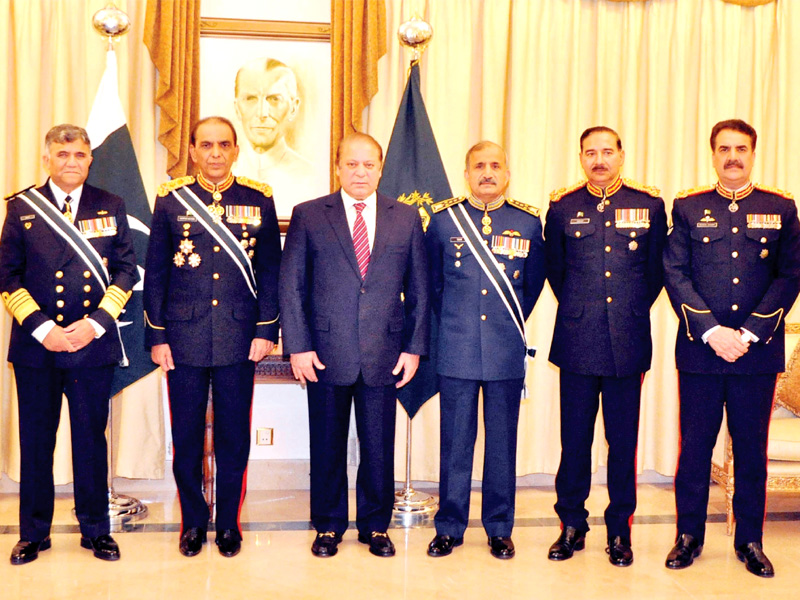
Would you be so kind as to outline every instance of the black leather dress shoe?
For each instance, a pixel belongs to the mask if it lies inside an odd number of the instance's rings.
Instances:
[[[394,545],[389,538],[388,534],[385,532],[372,531],[369,536],[359,533],[358,537],[358,541],[369,545],[369,550],[373,555],[381,557],[391,557],[395,555],[395,549]]]
[[[12,565],[20,565],[25,564],[37,559],[40,552],[51,548],[51,539],[48,537],[43,540],[35,542],[20,539],[12,550],[10,561]]]
[[[693,536],[689,534],[679,534],[675,544],[669,553],[665,563],[666,567],[672,569],[682,569],[688,567],[693,564],[693,559],[699,557],[702,552],[703,547],[702,543]]]
[[[752,543],[743,544],[735,547],[736,556],[741,561],[745,563],[747,570],[751,573],[760,577],[770,578],[774,576],[774,569],[772,564],[763,551],[761,542],[750,542]]]
[[[559,537],[550,547],[548,553],[548,559],[555,561],[560,561],[570,559],[576,551],[584,550],[586,532],[577,529],[571,526],[564,526]]]
[[[488,538],[488,543],[490,547],[490,551],[493,556],[499,559],[510,559],[514,557],[515,553],[515,548],[511,537],[493,536]]]
[[[616,536],[608,539],[608,546],[606,550],[609,556],[610,563],[616,566],[626,567],[631,565],[634,558],[630,540],[621,536]]]
[[[215,541],[221,555],[227,557],[232,557],[238,554],[241,549],[241,541],[239,533],[235,530],[228,529],[217,533]]]
[[[84,548],[92,550],[95,557],[102,560],[111,561],[119,560],[121,556],[119,547],[116,541],[109,534],[105,534],[92,538],[81,537],[80,545]]]
[[[338,551],[338,545],[342,539],[341,535],[331,531],[327,532],[318,532],[311,548],[312,554],[319,557],[333,557]]]
[[[193,557],[200,553],[202,549],[202,545],[206,542],[207,534],[203,528],[193,527],[184,531],[180,538],[179,549],[182,555],[189,557]]]
[[[451,555],[453,548],[463,544],[463,538],[457,538],[447,535],[436,535],[430,543],[427,550],[427,554],[432,557],[441,557]]]

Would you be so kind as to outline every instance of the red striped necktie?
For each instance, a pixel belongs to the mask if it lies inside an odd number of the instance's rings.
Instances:
[[[356,210],[356,217],[353,228],[353,243],[359,269],[363,280],[366,275],[370,259],[370,251],[369,240],[365,221],[362,212],[367,204],[363,202],[356,202],[354,206]]]

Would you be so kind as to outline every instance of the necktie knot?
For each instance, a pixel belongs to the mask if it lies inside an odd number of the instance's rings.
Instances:
[[[72,218],[72,212],[70,203],[72,199],[71,196],[67,195],[64,200],[64,204],[62,208],[62,212],[71,222]]]
[[[366,203],[362,202],[358,202],[354,204],[354,206],[357,212],[357,215],[361,215],[365,207],[366,209]]]

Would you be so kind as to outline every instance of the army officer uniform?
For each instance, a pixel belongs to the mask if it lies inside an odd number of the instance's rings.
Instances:
[[[488,247],[512,285],[524,320],[529,316],[542,289],[545,275],[542,230],[538,209],[528,204],[502,197],[488,204],[469,198],[454,198],[433,204],[433,215],[426,234],[429,257],[434,312],[439,319],[438,359],[437,366],[440,387],[441,421],[440,507],[435,518],[436,534],[462,538],[468,523],[469,501],[474,448],[477,430],[478,392],[483,387],[484,419],[486,438],[482,491],[482,521],[488,537],[510,537],[514,522],[517,429],[521,393],[524,381],[526,348],[517,326],[489,276],[482,268],[448,211],[465,210],[483,244]]]
[[[734,193],[719,184],[678,194],[673,207],[673,226],[664,256],[666,289],[680,322],[676,343],[676,361],[679,372],[681,451],[675,482],[679,534],[691,534],[702,545],[704,539],[712,452],[721,425],[723,406],[727,408],[727,424],[733,446],[736,487],[732,505],[737,522],[735,546],[762,541],[765,497],[768,428],[777,373],[784,371],[784,319],[800,289],[800,230],[795,203],[787,193],[752,184]],[[718,356],[703,338],[717,325],[747,332],[748,337],[756,336],[746,353],[731,364]]]
[[[123,199],[84,183],[68,196],[78,204],[73,223],[61,216],[56,194],[64,201],[65,193],[49,182],[25,195],[37,194],[44,207],[38,209],[19,195],[9,200],[0,245],[0,292],[13,317],[8,359],[13,364],[18,394],[21,460],[20,499],[20,539],[40,543],[49,536],[54,508],[53,458],[63,393],[68,397],[72,442],[75,506],[82,536],[90,539],[109,534],[107,445],[105,435],[114,366],[124,358],[116,321],[139,278]],[[63,328],[83,318],[91,319],[105,331],[83,348],[74,352],[50,352],[32,334],[50,321]],[[92,247],[96,263],[85,263],[79,252],[82,245],[68,242],[67,231],[82,238]],[[104,268],[110,283],[104,291]]]
[[[548,280],[559,303],[549,361],[560,367],[561,461],[556,480],[557,501],[555,508],[562,523],[584,533],[589,530],[585,505],[591,487],[591,449],[600,396],[608,445],[608,490],[610,502],[604,514],[609,539],[620,536],[630,545],[630,522],[636,506],[636,455],[642,378],[650,366],[652,352],[650,310],[663,285],[662,253],[667,230],[664,204],[657,189],[619,178],[603,190],[587,181],[552,193],[545,229]]]
[[[174,452],[174,470],[182,510],[182,532],[192,527],[206,530],[210,515],[201,491],[203,443],[209,382],[213,390],[215,455],[217,467],[217,532],[232,530],[241,535],[239,522],[250,444],[250,420],[255,363],[247,359],[253,338],[278,341],[277,281],[280,259],[280,236],[271,190],[267,185],[231,175],[216,186],[199,175],[179,178],[161,186],[155,206],[146,264],[144,295],[147,347],[167,343],[171,350],[176,369],[167,372]],[[255,278],[255,291],[248,284],[247,271],[226,250],[227,235],[217,239],[179,199],[177,193],[193,192],[202,204],[217,212],[219,223],[228,230],[249,256]]]

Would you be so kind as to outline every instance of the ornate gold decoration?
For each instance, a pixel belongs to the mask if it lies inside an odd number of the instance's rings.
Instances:
[[[164,197],[173,191],[187,185],[191,185],[195,182],[195,178],[191,175],[173,179],[160,185],[156,194],[160,197]]]
[[[576,183],[569,186],[560,188],[550,193],[550,202],[557,202],[563,197],[568,194],[577,190],[587,185],[588,181],[584,180]]]
[[[631,179],[623,178],[623,183],[625,186],[638,191],[644,192],[653,197],[660,197],[661,193],[660,189],[656,187],[643,184]]]

